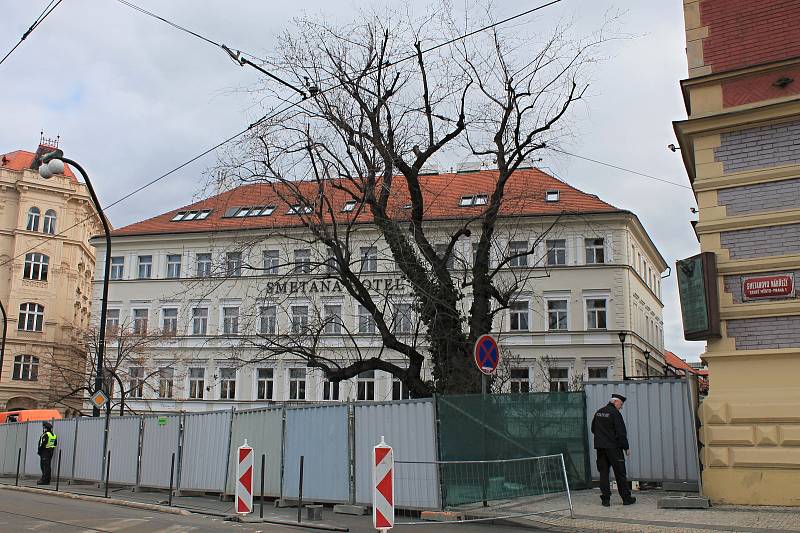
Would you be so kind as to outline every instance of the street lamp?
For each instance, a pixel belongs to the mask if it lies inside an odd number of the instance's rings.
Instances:
[[[624,345],[627,333],[623,331],[619,331],[618,336],[620,341],[622,353],[622,362],[623,376],[623,380],[627,380],[627,376]]]
[[[53,175],[63,173],[67,164],[77,169],[82,176],[89,192],[95,208],[99,214],[104,230],[106,243],[103,288],[101,304],[98,347],[97,352],[97,364],[95,380],[95,392],[103,389],[103,377],[106,321],[111,258],[111,240],[110,229],[100,203],[85,170],[75,161],[64,157],[62,150],[58,149],[42,156],[39,173],[43,179],[50,179]],[[99,417],[100,413],[99,408],[95,406],[93,410],[93,417]]]
[[[643,354],[645,358],[646,362],[646,377],[649,381],[650,376],[650,372],[649,361],[651,354],[649,350],[644,350]]]

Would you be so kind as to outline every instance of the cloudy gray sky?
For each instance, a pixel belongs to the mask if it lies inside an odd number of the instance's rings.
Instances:
[[[261,110],[243,89],[259,80],[254,70],[238,67],[218,49],[111,0],[65,0],[0,67],[0,153],[36,147],[41,129],[49,136],[61,135],[61,146],[90,172],[100,197],[105,205],[239,131],[258,117]],[[572,20],[577,34],[595,31],[609,12],[622,12],[619,31],[632,37],[610,44],[593,76],[589,98],[576,114],[576,129],[570,152],[688,185],[679,155],[665,148],[674,141],[671,121],[686,118],[678,83],[686,74],[681,0],[646,2],[639,0],[565,0],[525,19],[524,31],[546,34],[555,23]],[[541,165],[566,181],[615,205],[636,212],[669,264],[700,251],[689,223],[695,202],[691,191],[571,157],[547,153]],[[231,47],[266,56],[273,50],[279,35],[302,10],[346,22],[362,7],[387,5],[383,2],[307,0],[297,4],[292,2],[177,0],[168,1],[132,0],[137,4]],[[115,207],[108,214],[117,227],[184,205],[202,192],[203,171],[215,162],[213,153]],[[49,2],[44,0],[0,0],[0,57],[11,48]],[[705,343],[683,341],[674,271],[664,284],[666,346],[688,359],[697,359]],[[494,1],[494,12],[499,19],[528,9],[542,2]],[[409,0],[395,5],[409,6],[411,12],[423,10],[429,2]]]

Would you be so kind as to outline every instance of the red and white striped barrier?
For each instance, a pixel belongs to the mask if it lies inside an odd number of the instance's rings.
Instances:
[[[380,443],[373,448],[373,527],[384,532],[393,527],[395,519],[394,512],[394,464],[392,448],[385,443],[382,435]]]
[[[253,508],[253,483],[254,459],[253,449],[247,445],[247,440],[245,439],[244,444],[237,449],[237,480],[235,486],[236,513],[243,514],[248,514],[252,512]]]

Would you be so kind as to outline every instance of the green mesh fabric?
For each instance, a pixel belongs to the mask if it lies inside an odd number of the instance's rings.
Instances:
[[[536,496],[565,490],[560,458],[532,459],[536,457],[563,454],[570,489],[587,488],[591,481],[587,432],[585,395],[581,392],[567,393],[549,393],[443,396],[436,397],[439,423],[439,452],[441,461],[500,461],[487,464],[460,463],[440,465],[443,505],[450,507],[486,500],[507,499],[520,496]]]

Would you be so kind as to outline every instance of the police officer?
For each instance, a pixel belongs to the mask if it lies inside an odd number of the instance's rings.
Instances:
[[[612,398],[607,405],[597,411],[592,419],[591,430],[594,436],[594,446],[597,456],[597,466],[600,477],[601,500],[602,506],[609,507],[611,494],[609,476],[609,468],[613,469],[619,493],[624,505],[630,505],[636,502],[636,498],[632,496],[627,482],[624,452],[630,457],[630,453],[625,422],[620,412],[627,398],[619,394],[612,394]]]
[[[40,457],[40,465],[42,473],[41,479],[37,481],[37,485],[49,485],[51,476],[51,464],[52,458],[57,442],[57,437],[52,431],[53,428],[50,422],[45,421],[43,424],[43,432],[38,442],[38,454]]]

